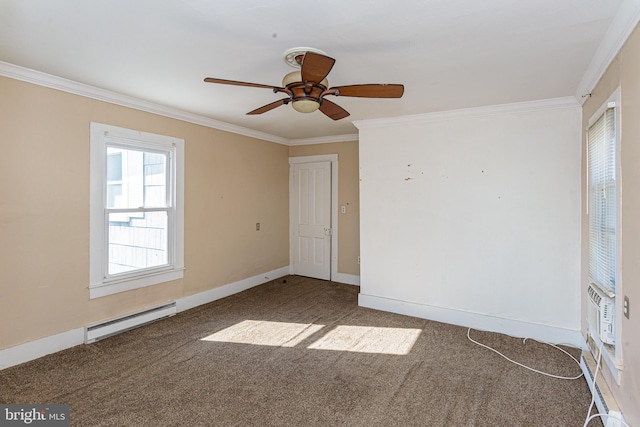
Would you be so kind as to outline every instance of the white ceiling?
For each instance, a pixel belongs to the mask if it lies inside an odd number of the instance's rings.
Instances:
[[[616,16],[630,0],[328,0],[314,3],[302,0],[0,0],[0,61],[13,64],[291,140],[357,133],[352,121],[568,96],[574,96]],[[319,112],[307,114],[296,113],[289,104],[258,116],[248,116],[244,113],[283,97],[267,89],[209,84],[202,81],[206,76],[278,86],[286,73],[293,70],[281,57],[287,49],[300,46],[315,47],[337,60],[329,76],[330,85],[369,83],[404,83],[406,95],[401,99],[330,98],[352,114],[348,118],[335,122]]]

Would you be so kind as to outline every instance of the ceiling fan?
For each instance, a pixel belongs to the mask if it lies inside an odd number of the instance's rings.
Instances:
[[[285,53],[285,59],[290,65],[299,67],[301,71],[293,71],[285,76],[282,83],[283,87],[214,78],[204,78],[205,82],[221,84],[272,89],[274,93],[280,92],[288,96],[246,113],[250,115],[262,114],[279,106],[291,103],[294,109],[299,112],[308,113],[319,110],[333,120],[340,120],[350,115],[346,110],[325,98],[327,95],[372,98],[401,98],[404,92],[404,86],[400,84],[361,84],[330,87],[326,78],[335,63],[335,59],[328,57],[318,50],[310,48],[297,48],[302,50],[291,49]]]

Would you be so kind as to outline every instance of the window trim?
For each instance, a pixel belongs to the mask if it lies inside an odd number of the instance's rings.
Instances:
[[[89,294],[92,299],[175,280],[183,278],[184,264],[184,139],[131,130],[99,123],[91,122],[90,129],[90,271]],[[170,196],[172,203],[169,214],[169,220],[173,219],[173,227],[168,237],[169,263],[158,268],[146,269],[107,277],[106,272],[108,251],[106,247],[107,233],[105,210],[107,182],[106,175],[106,149],[108,141],[119,141],[129,147],[154,151],[170,152],[171,181]]]

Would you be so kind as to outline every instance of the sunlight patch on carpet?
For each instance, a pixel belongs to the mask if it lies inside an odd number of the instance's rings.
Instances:
[[[291,347],[295,346],[324,327],[324,325],[281,322],[265,321],[246,320],[229,327],[206,337],[201,339],[203,341],[222,342],[261,345],[268,346]]]
[[[307,348],[312,349],[342,351],[366,353],[388,354],[397,355],[405,355],[409,353],[422,331],[421,329],[398,328],[363,326],[339,325]]]

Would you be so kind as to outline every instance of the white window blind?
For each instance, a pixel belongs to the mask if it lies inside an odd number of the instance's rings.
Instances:
[[[608,108],[592,125],[588,131],[588,172],[589,194],[589,273],[591,281],[604,290],[614,293],[616,282],[616,225],[617,221],[616,172],[616,149],[615,108]]]

